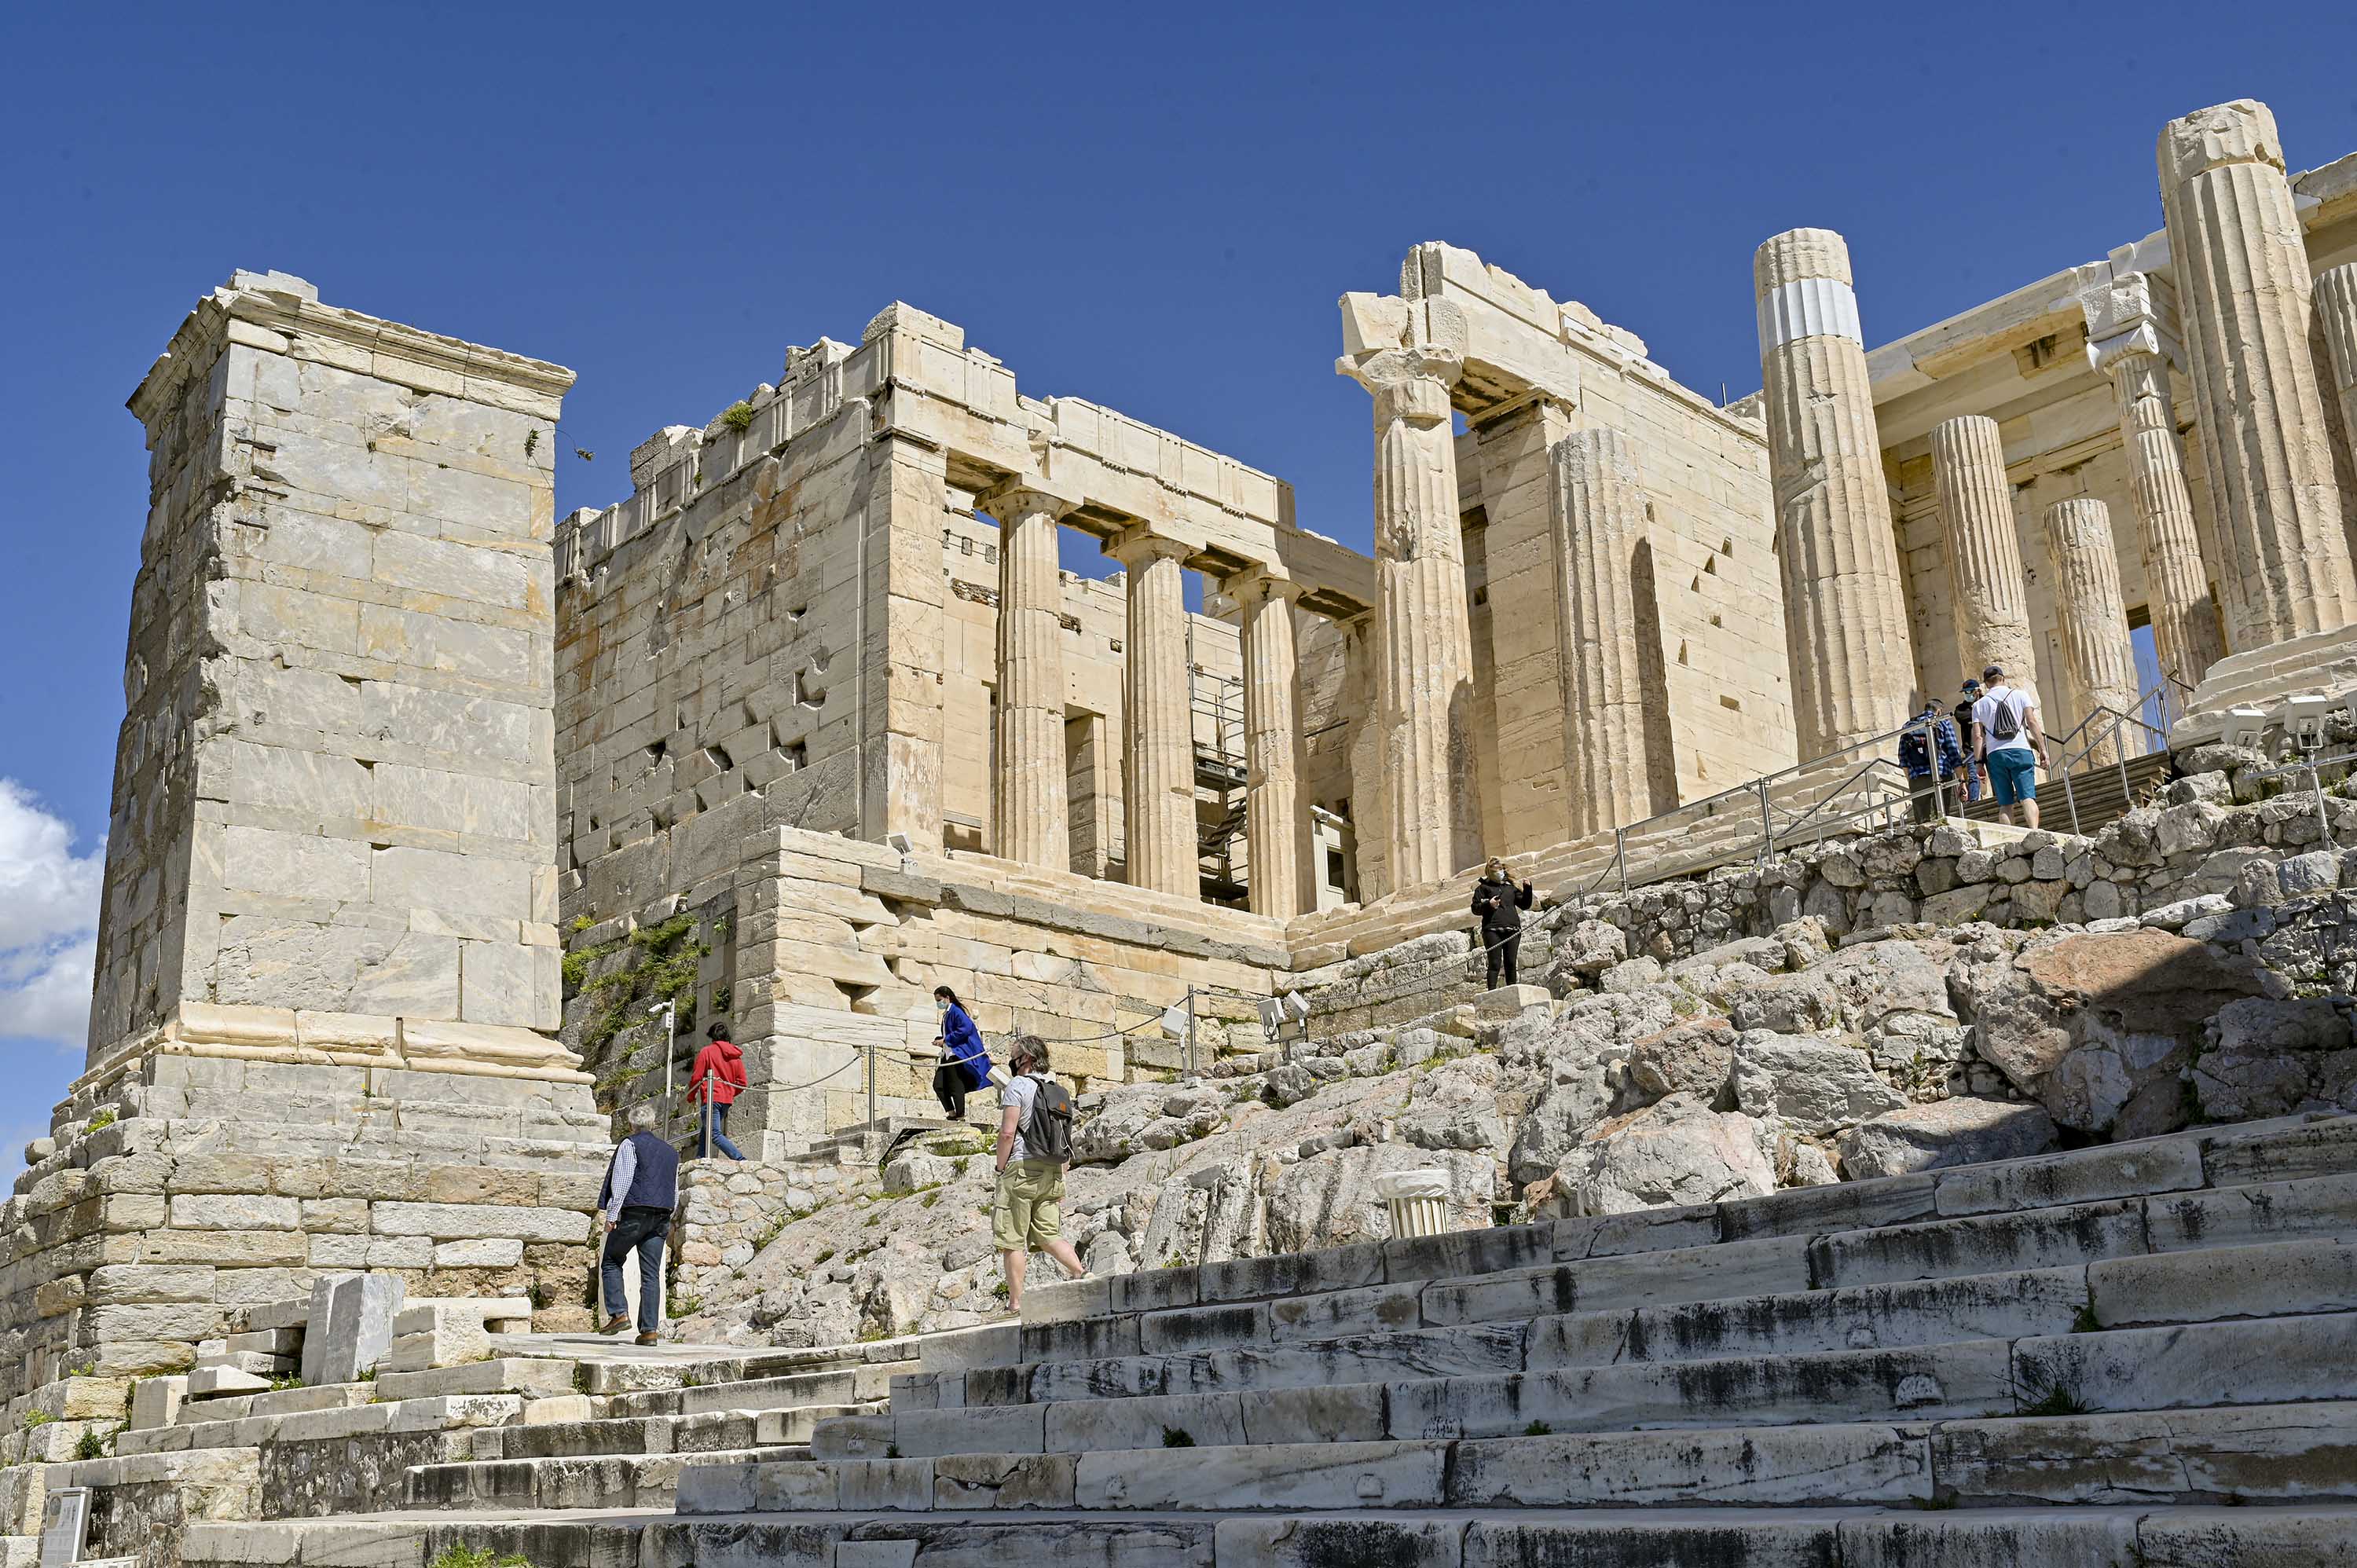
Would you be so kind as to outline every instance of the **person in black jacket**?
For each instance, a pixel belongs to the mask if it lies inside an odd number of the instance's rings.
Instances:
[[[1488,954],[1488,988],[1494,990],[1502,984],[1518,985],[1518,952],[1522,909],[1531,907],[1534,892],[1528,881],[1517,885],[1501,859],[1491,856],[1474,887],[1470,909],[1479,921],[1481,943]]]

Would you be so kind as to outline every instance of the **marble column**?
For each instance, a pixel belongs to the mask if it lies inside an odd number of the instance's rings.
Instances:
[[[1565,757],[1571,836],[1576,839],[1642,820],[1651,810],[1643,677],[1632,566],[1634,553],[1646,537],[1645,498],[1631,441],[1619,431],[1599,428],[1574,432],[1550,447],[1553,478],[1560,498],[1557,528],[1559,660],[1565,692]]]
[[[1755,290],[1798,749],[1803,761],[1894,728],[1907,719],[1914,675],[1907,607],[1846,242],[1832,231],[1799,229],[1772,237],[1755,254]]]
[[[1977,675],[1989,664],[2000,665],[2016,686],[2036,687],[2036,647],[2030,628],[2022,560],[1998,425],[1995,420],[1976,414],[1945,420],[1930,433],[1935,490],[1943,526],[1959,678]]]
[[[2357,582],[2345,533],[2310,338],[2311,283],[2302,229],[2287,177],[2274,117],[2263,104],[2239,100],[2169,122],[2158,139],[2158,164],[2218,541],[2228,639],[2238,650],[2251,650],[2298,637],[2341,628],[2357,617]]]
[[[2315,280],[2314,305],[2316,324],[2325,346],[2327,360],[2341,416],[2341,428],[2348,445],[2347,457],[2353,469],[2357,467],[2357,263],[2349,263],[2329,270]]]
[[[2163,279],[2141,273],[2115,273],[2109,263],[2096,263],[2081,274],[2081,298],[2087,327],[2089,363],[2114,383],[2119,404],[2122,438],[2139,524],[2156,654],[2162,673],[2189,689],[2226,652],[2215,603],[2212,597],[2176,426],[2169,366],[2180,359],[2174,289]],[[2170,687],[2170,709],[2181,708],[2187,693]]]
[[[1124,702],[1125,716],[1123,768],[1127,877],[1129,884],[1189,898],[1200,897],[1200,851],[1196,819],[1191,701],[1182,560],[1192,552],[1182,542],[1132,527],[1108,547],[1127,571]]]
[[[2049,554],[2054,569],[2060,640],[2074,709],[2069,720],[2074,725],[2104,706],[2131,716],[2136,711],[2139,685],[2108,510],[2100,499],[2073,499],[2050,505],[2044,517]],[[2089,754],[2088,761],[2098,766],[2119,758],[2119,736],[2115,732]],[[2042,720],[2059,730],[2064,726],[2061,716],[2049,710]]]
[[[993,785],[993,849],[1004,858],[1060,870],[1070,868],[1070,833],[1065,729],[1067,695],[1060,619],[1062,609],[1058,540],[1059,521],[1077,503],[1041,489],[1017,485],[976,499],[979,506],[999,521],[999,598],[996,627],[997,749]]]
[[[1345,297],[1347,354],[1337,369],[1359,381],[1372,396],[1375,435],[1374,524],[1382,661],[1378,684],[1385,789],[1385,858],[1394,892],[1434,885],[1472,866],[1480,858],[1478,759],[1469,742],[1472,654],[1449,389],[1462,371],[1467,328],[1461,309],[1448,302]]]
[[[1301,585],[1257,569],[1228,580],[1226,590],[1240,605],[1244,689],[1246,757],[1246,822],[1250,907],[1254,912],[1286,918],[1315,908],[1310,818],[1304,791],[1306,763],[1299,718],[1299,676],[1292,607],[1301,596]]]

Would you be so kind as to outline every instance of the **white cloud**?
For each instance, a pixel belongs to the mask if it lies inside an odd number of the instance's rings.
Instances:
[[[44,810],[35,796],[13,780],[0,779],[0,1036],[51,1039],[69,1048],[81,1046],[86,1034],[103,863],[103,843],[80,857],[72,854],[72,830],[63,820]]]

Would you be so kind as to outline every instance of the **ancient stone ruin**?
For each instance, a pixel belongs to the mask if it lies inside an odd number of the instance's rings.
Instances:
[[[857,336],[789,349],[776,381],[640,445],[613,506],[554,515],[564,368],[328,306],[304,279],[242,271],[199,302],[130,400],[152,451],[87,1066],[16,1184],[0,1247],[0,1568],[116,1557],[147,1563],[808,1565],[1813,1563],[2357,1563],[2357,157],[2289,175],[2266,108],[2242,101],[2172,120],[2159,134],[2158,231],[1870,351],[1840,234],[1795,228],[1753,256],[1762,391],[1727,405],[1675,382],[1633,334],[1450,244],[1416,244],[1393,293],[1343,294],[1339,370],[1372,403],[1372,558],[1297,527],[1286,482],[1091,402],[1035,395],[952,323],[894,302]],[[1092,1277],[1033,1288],[1013,1321],[989,1247],[991,1097],[951,1124],[929,1093],[942,983],[992,1040],[1037,1032],[1082,1108],[1064,1219]],[[696,1155],[687,1064],[709,1018],[730,1019],[752,1074],[728,1130],[752,1158],[687,1163],[658,1348],[592,1337],[594,1202],[619,1117],[645,1104]],[[1895,732],[1992,661],[2037,692],[2055,748],[2040,830],[1910,810]],[[1466,903],[1488,855],[1537,884],[1516,983],[1491,989]],[[1385,1180],[1437,1171],[1445,1234],[1394,1233]],[[1102,579],[1060,569],[1076,533],[1118,565]]]

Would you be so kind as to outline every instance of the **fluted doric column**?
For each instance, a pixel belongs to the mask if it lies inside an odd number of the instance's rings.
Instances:
[[[2315,319],[2325,342],[2333,385],[2331,391],[2338,401],[2350,463],[2357,467],[2357,263],[2349,263],[2328,271],[2316,278],[2314,298]]]
[[[1575,839],[1641,820],[1651,810],[1638,608],[1632,573],[1634,553],[1646,535],[1645,499],[1632,443],[1619,431],[1599,428],[1574,432],[1550,447],[1553,478],[1561,501],[1555,510],[1563,535],[1557,541],[1560,659],[1565,692],[1565,746],[1570,830]]]
[[[1311,825],[1303,789],[1306,767],[1299,719],[1298,669],[1292,607],[1302,595],[1301,585],[1257,569],[1228,580],[1226,590],[1240,605],[1243,671],[1246,760],[1246,824],[1250,907],[1254,912],[1286,918],[1314,908]]]
[[[1993,418],[1967,414],[1943,422],[1930,433],[1935,489],[1943,520],[1951,585],[1952,613],[1961,670],[1973,676],[1990,664],[2003,667],[2011,684],[2035,688],[2037,670],[2019,543],[1998,425]]]
[[[2272,113],[2257,102],[2237,101],[2171,121],[2158,138],[2158,162],[2218,539],[2229,640],[2240,651],[2343,627],[2357,616],[2357,582],[2345,533],[2310,340],[2311,280],[2306,251]]]
[[[1449,390],[1462,371],[1467,328],[1461,309],[1448,302],[1353,295],[1343,299],[1348,352],[1336,368],[1361,382],[1372,396],[1375,432],[1374,517],[1381,659],[1379,695],[1385,787],[1385,858],[1394,892],[1432,885],[1470,866],[1480,855],[1477,762],[1469,739],[1472,656]]]
[[[2054,567],[2060,638],[2077,720],[2104,706],[2126,715],[2136,712],[2140,690],[2107,506],[2093,499],[2073,499],[2050,505],[2044,517],[2049,553]],[[2115,729],[2089,756],[2089,762],[2100,765],[2118,758],[2118,733]]]
[[[1132,885],[1188,897],[1200,897],[1200,875],[1195,805],[1192,723],[1183,570],[1188,545],[1133,527],[1109,547],[1127,571],[1125,661],[1124,792],[1127,881]]]
[[[999,585],[996,628],[997,751],[993,784],[994,847],[1001,857],[1069,871],[1071,855],[1065,726],[1066,686],[1060,618],[1062,607],[1058,546],[1059,521],[1077,502],[1035,488],[1016,485],[977,499],[977,504],[1000,522]]]
[[[2190,689],[2226,653],[2200,542],[2176,426],[2169,366],[2181,358],[2174,292],[2166,280],[2140,273],[2115,274],[2108,263],[2096,263],[2081,273],[2081,297],[2087,326],[2089,361],[2114,383],[2119,403],[2121,430],[2139,523],[2156,656],[2164,675]],[[2172,692],[2170,706],[2181,706],[2184,693]]]
[[[1899,726],[1907,718],[1914,671],[1908,618],[1846,241],[1831,231],[1799,229],[1772,237],[1755,254],[1755,288],[1796,731],[1803,760]]]

